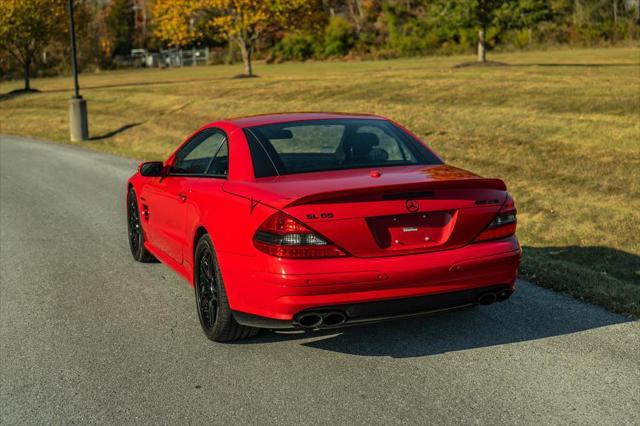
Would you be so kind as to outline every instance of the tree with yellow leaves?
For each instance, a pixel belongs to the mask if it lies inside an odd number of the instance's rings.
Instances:
[[[196,15],[202,10],[203,0],[155,0],[152,11],[155,24],[155,35],[160,39],[175,47],[180,47],[188,45],[201,35],[195,24]]]
[[[8,52],[24,69],[24,91],[30,91],[30,70],[36,56],[49,41],[54,33],[66,30],[65,24],[67,16],[64,0],[0,0],[0,48]]]
[[[267,32],[279,29],[292,29],[300,27],[311,21],[317,0],[200,0],[211,15],[209,23],[216,29],[225,34],[228,39],[238,45],[241,51],[244,65],[244,76],[253,76],[252,61],[253,51],[257,40]]]

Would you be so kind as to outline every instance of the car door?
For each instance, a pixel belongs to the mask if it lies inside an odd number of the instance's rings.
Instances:
[[[186,225],[187,207],[193,182],[207,176],[217,154],[224,145],[226,150],[226,135],[218,129],[208,129],[197,134],[178,151],[167,175],[152,182],[147,186],[144,196],[146,202],[150,243],[177,262],[181,264],[183,260],[183,248],[187,246],[187,232]]]

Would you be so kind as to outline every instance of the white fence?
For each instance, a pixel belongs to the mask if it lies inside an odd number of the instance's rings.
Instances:
[[[149,52],[143,49],[135,49],[131,51],[131,56],[134,61],[139,60],[145,67],[175,67],[190,66],[205,65],[209,63],[210,53],[210,49],[207,47],[204,48],[184,49],[169,49],[158,52]]]

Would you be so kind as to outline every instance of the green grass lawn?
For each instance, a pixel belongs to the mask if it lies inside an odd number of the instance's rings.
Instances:
[[[640,48],[621,48],[592,50],[568,50],[490,55],[492,60],[506,62],[512,66],[452,68],[457,63],[468,61],[473,57],[447,57],[357,62],[256,65],[256,79],[230,79],[240,71],[240,66],[217,66],[164,70],[144,70],[109,72],[81,76],[81,92],[88,101],[92,141],[81,144],[98,150],[145,159],[164,158],[191,132],[201,125],[220,118],[281,111],[329,111],[378,113],[397,120],[418,134],[452,164],[488,176],[503,177],[518,203],[519,237],[524,248],[522,274],[534,282],[604,306],[618,312],[640,315]],[[62,142],[68,141],[67,100],[71,93],[71,78],[36,79],[31,85],[43,93],[4,98],[0,103],[0,133],[24,135]],[[0,95],[20,87],[20,82],[0,83]]]

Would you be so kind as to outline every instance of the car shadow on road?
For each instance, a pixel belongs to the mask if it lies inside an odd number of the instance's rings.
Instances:
[[[290,334],[267,332],[255,339],[245,342],[254,343],[280,342],[303,339],[302,346],[336,352],[366,356],[384,356],[396,358],[418,357],[526,341],[562,335],[627,322],[632,319],[611,313],[599,307],[584,303],[528,283],[520,282],[517,291],[508,301],[464,311],[455,311],[423,317],[321,332],[314,334],[306,333]]]

